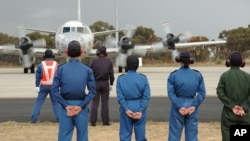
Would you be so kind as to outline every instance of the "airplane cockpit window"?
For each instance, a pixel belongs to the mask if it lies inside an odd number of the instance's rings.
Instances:
[[[84,28],[82,27],[77,27],[77,32],[80,33],[84,33]]]
[[[71,32],[70,31],[70,27],[64,27],[63,29],[63,33]]]

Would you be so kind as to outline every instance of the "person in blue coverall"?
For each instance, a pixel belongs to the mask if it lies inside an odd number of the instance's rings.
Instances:
[[[181,62],[181,67],[177,70],[173,71],[169,76],[167,80],[167,88],[168,96],[171,101],[170,115],[169,122],[169,132],[168,141],[180,141],[183,128],[185,129],[185,141],[198,141],[198,108],[205,98],[206,94],[205,86],[203,77],[200,72],[196,70],[190,69],[189,65],[194,63],[194,59],[191,55],[191,53],[187,51],[182,51],[180,55],[175,58],[177,62]]]
[[[35,79],[35,89],[38,94],[37,98],[32,111],[31,119],[31,123],[36,123],[38,119],[39,114],[45,100],[48,95],[49,94],[53,109],[56,119],[58,122],[60,107],[60,105],[52,95],[51,92],[51,88],[56,70],[58,65],[54,58],[55,57],[53,51],[49,49],[46,49],[43,57],[44,59],[38,66],[36,70]]]
[[[117,80],[116,88],[117,94],[117,100],[120,105],[120,127],[119,131],[120,141],[131,141],[131,137],[133,130],[134,128],[134,130],[136,141],[145,141],[147,140],[145,134],[146,120],[147,122],[146,116],[146,112],[150,99],[150,95],[151,95],[149,83],[147,77],[144,75],[136,72],[137,69],[139,65],[139,61],[138,57],[131,55],[129,57],[128,55],[126,62],[127,62],[127,66],[128,72],[125,74],[119,76]]]
[[[80,57],[83,51],[81,49],[79,41],[71,41],[68,45],[67,53],[69,57],[68,62],[59,66],[56,74],[54,80],[52,88],[52,95],[56,96],[57,100],[61,105],[62,107],[59,119],[59,124],[58,141],[71,141],[74,129],[76,126],[77,134],[77,141],[88,141],[88,116],[89,110],[88,105],[94,96],[96,92],[94,75],[92,69],[85,65],[80,62]],[[86,90],[87,88],[87,94]]]

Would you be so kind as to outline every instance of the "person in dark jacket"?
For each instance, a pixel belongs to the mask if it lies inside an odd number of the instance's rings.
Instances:
[[[85,65],[80,62],[80,57],[83,51],[81,49],[79,41],[71,41],[68,45],[67,53],[69,57],[68,62],[59,66],[56,74],[54,78],[52,89],[52,95],[56,96],[57,100],[62,106],[60,115],[59,120],[59,124],[58,141],[71,141],[74,129],[76,126],[77,134],[77,141],[88,141],[88,114],[89,112],[88,105],[94,96],[96,92],[95,87],[95,82],[94,75],[92,69]]]
[[[44,59],[38,66],[36,70],[35,79],[35,90],[38,94],[37,98],[32,111],[31,122],[32,123],[36,123],[38,119],[39,114],[44,102],[45,102],[46,98],[48,95],[49,94],[53,109],[57,121],[58,121],[60,109],[60,104],[56,101],[55,97],[52,96],[51,91],[51,87],[53,82],[54,76],[56,72],[58,65],[58,64],[54,59],[55,56],[54,55],[53,51],[49,49],[46,49],[43,57]]]
[[[97,54],[98,58],[93,60],[90,66],[92,69],[93,70],[96,84],[96,94],[94,98],[92,99],[90,115],[90,121],[92,126],[96,126],[98,109],[100,99],[101,97],[101,115],[102,121],[104,126],[108,126],[110,125],[109,116],[109,97],[110,91],[112,88],[113,83],[115,78],[114,79],[114,74],[113,65],[112,61],[107,58],[106,59],[107,54],[106,51],[106,47],[102,46],[97,50]]]
[[[205,98],[206,94],[204,80],[202,74],[196,70],[190,69],[189,65],[194,63],[194,59],[189,51],[183,51],[174,59],[182,65],[178,70],[173,71],[169,76],[167,82],[167,88],[168,96],[171,102],[170,114],[169,123],[169,132],[168,141],[181,141],[182,130],[185,129],[185,141],[198,141],[198,108]]]
[[[146,111],[149,104],[151,92],[150,93],[150,88],[148,80],[146,76],[142,74],[136,72],[137,69],[139,65],[139,61],[138,57],[131,55],[129,57],[128,55],[126,62],[127,62],[127,66],[128,72],[125,74],[119,76],[117,80],[116,90],[117,94],[117,100],[120,105],[120,126],[119,133],[120,141],[131,141],[131,137],[133,130],[135,134],[135,140],[138,141],[146,141],[146,130],[145,132],[147,118],[146,120]]]
[[[217,87],[217,93],[218,97],[223,104],[223,109],[221,115],[221,127],[222,141],[229,141],[230,139],[230,125],[239,125],[250,124],[250,117],[249,113],[250,105],[250,75],[246,72],[240,69],[240,67],[244,67],[245,66],[245,62],[242,55],[241,56],[240,52],[235,51],[230,54],[225,63],[226,66],[231,68],[230,69],[223,73],[220,77]]]

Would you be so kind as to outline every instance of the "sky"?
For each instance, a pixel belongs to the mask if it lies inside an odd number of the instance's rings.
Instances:
[[[224,30],[229,30],[250,25],[250,0],[172,0],[96,0],[81,0],[81,18],[82,22],[88,25],[91,25],[95,22],[100,20],[108,23],[114,26],[116,25],[115,18],[116,14],[116,4],[118,5],[117,9],[118,21],[118,27],[123,28],[128,25],[141,26],[154,29],[156,35],[160,37],[166,37],[162,25],[163,22],[169,22],[171,27],[171,32],[175,35],[189,31],[194,36],[204,36],[210,39],[218,39],[218,34]],[[18,26],[23,25],[31,28],[35,28],[55,31],[64,23],[70,20],[77,20],[78,16],[77,6],[78,0],[1,0],[0,9],[0,32],[13,36],[19,36]]]

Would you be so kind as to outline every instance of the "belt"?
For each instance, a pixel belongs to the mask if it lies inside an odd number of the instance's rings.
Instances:
[[[192,96],[186,96],[180,95],[182,96],[177,96],[177,97],[181,98],[192,99],[196,97]]]

